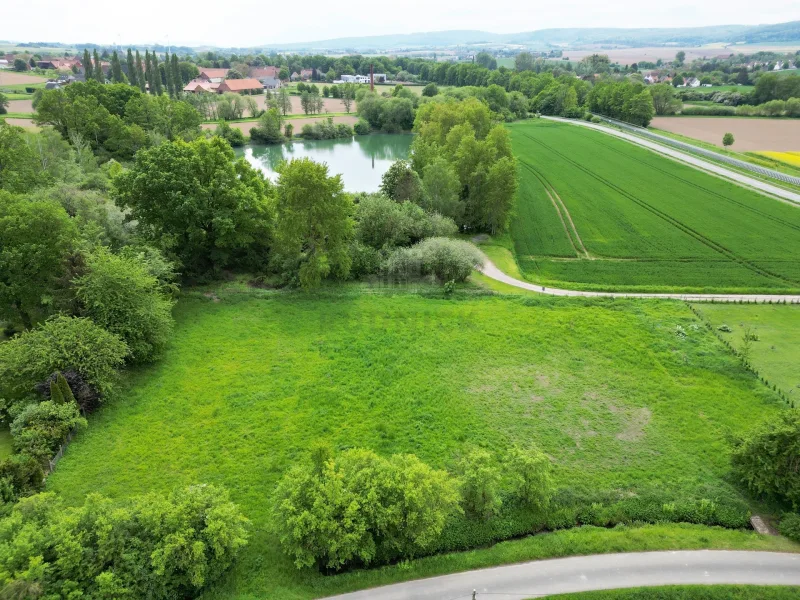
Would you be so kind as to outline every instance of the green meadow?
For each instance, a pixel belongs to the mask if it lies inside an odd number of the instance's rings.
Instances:
[[[681,303],[495,296],[461,290],[448,299],[441,292],[341,287],[313,294],[259,290],[232,283],[206,290],[185,292],[176,308],[177,328],[165,356],[157,364],[125,373],[117,393],[73,442],[46,486],[74,504],[91,491],[121,497],[203,482],[224,485],[252,523],[252,540],[229,574],[205,595],[209,598],[308,598],[369,585],[502,562],[586,552],[687,547],[795,548],[780,538],[765,540],[750,533],[695,526],[671,525],[615,530],[588,528],[555,532],[472,552],[429,557],[411,564],[326,577],[313,570],[297,571],[282,554],[269,526],[270,496],[281,474],[321,439],[337,448],[368,447],[383,455],[410,451],[435,467],[448,468],[459,451],[471,445],[489,448],[500,460],[510,444],[536,442],[552,458],[558,493],[584,496],[666,494],[674,498],[740,496],[730,482],[726,431],[743,432],[781,409],[783,402],[748,372],[689,308]]]

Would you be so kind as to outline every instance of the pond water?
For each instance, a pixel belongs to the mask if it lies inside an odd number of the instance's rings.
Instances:
[[[325,162],[328,166],[330,175],[341,174],[346,192],[373,192],[378,190],[383,175],[394,161],[408,158],[409,151],[413,136],[409,134],[373,134],[333,140],[312,140],[274,145],[248,145],[236,151],[237,156],[244,156],[249,163],[260,170],[273,181],[277,180],[276,168],[281,161],[307,157],[318,162]]]

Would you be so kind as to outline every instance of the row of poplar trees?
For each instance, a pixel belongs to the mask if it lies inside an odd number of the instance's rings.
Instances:
[[[176,97],[182,90],[183,86],[177,54],[166,53],[164,63],[160,65],[156,53],[145,52],[144,61],[138,50],[134,54],[130,48],[127,51],[125,74],[118,54],[116,50],[112,53],[110,64],[110,78],[113,83],[126,83],[139,88],[143,93],[149,89],[151,94],[160,95],[166,90],[170,97]],[[101,83],[105,83],[106,77],[103,71],[100,58],[95,48],[92,58],[88,49],[84,49],[83,59],[86,81],[93,79]]]

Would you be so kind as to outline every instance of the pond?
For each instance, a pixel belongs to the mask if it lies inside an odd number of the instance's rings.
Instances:
[[[281,161],[307,157],[315,161],[327,163],[330,175],[341,174],[346,192],[373,192],[378,190],[383,175],[394,161],[407,158],[413,137],[409,134],[373,134],[333,140],[312,140],[273,145],[248,145],[236,151],[237,156],[244,156],[249,163],[260,170],[273,181],[277,180],[276,168]]]

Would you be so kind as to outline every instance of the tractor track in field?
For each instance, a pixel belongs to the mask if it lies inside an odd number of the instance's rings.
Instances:
[[[799,282],[762,268],[710,238],[631,193],[625,190],[599,174],[587,168],[563,153],[543,142],[522,132],[521,135],[584,173],[615,191],[623,197],[651,213],[718,253],[739,264],[760,276],[779,280],[784,283],[788,283],[797,285]]]
[[[587,258],[591,258],[579,235],[567,208],[551,184],[547,180],[544,175],[529,163],[520,159],[520,163],[524,166],[539,180],[558,215],[562,223],[564,230],[577,257],[580,258],[582,253]],[[569,225],[566,224],[568,219]]]
[[[677,177],[671,173],[642,159],[626,154],[618,148],[609,145],[598,140],[598,144],[620,155],[646,166],[648,168],[659,172],[663,174],[676,179],[689,186],[702,191],[717,198],[756,214],[767,219],[800,232],[800,225],[786,221],[780,218],[760,210],[747,204],[730,198],[716,191],[707,188],[699,184],[687,180],[681,177]]]

